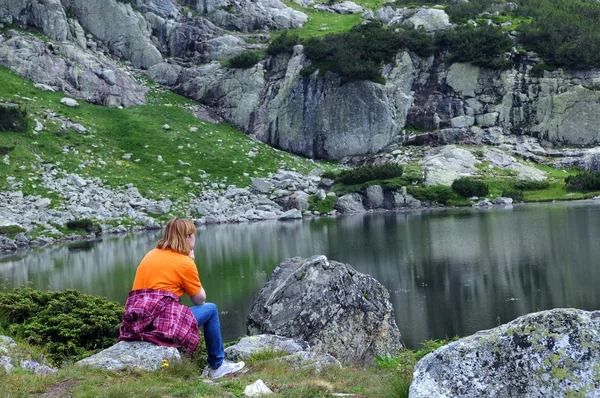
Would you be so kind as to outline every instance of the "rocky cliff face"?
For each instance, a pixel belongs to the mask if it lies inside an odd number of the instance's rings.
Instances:
[[[398,54],[394,62],[384,67],[385,85],[364,81],[342,83],[335,74],[304,76],[300,72],[308,63],[301,46],[296,47],[292,55],[269,58],[246,70],[226,68],[212,61],[225,59],[240,52],[261,45],[247,43],[243,33],[257,29],[283,29],[301,26],[306,20],[306,15],[285,6],[277,0],[246,1],[236,0],[199,1],[195,0],[137,0],[127,4],[116,0],[95,1],[69,0],[0,0],[0,21],[40,29],[45,35],[97,58],[103,53],[127,60],[135,67],[147,69],[153,79],[179,93],[213,107],[229,122],[239,129],[275,147],[314,158],[341,159],[348,156],[376,153],[407,137],[406,126],[428,130],[458,129],[462,134],[470,128],[493,129],[495,133],[535,136],[552,144],[597,145],[600,139],[600,71],[546,72],[540,78],[531,73],[533,66],[541,61],[533,54],[512,54],[517,60],[514,68],[506,71],[489,70],[466,64],[445,65],[443,55],[424,59],[407,52]],[[43,59],[49,51],[32,49],[23,57],[22,52],[28,45],[19,45],[3,36],[0,40],[0,62],[34,81],[64,89],[63,81],[73,82],[67,90],[79,98],[108,105],[129,105],[139,103],[139,94],[129,99],[126,91],[136,90],[135,82],[125,85],[125,76],[119,81],[116,67],[106,67],[74,55],[64,56],[65,44],[50,62]],[[441,10],[396,11],[385,8],[377,18],[391,26],[398,23],[425,26],[430,30],[449,28],[447,17]],[[77,73],[60,72],[58,82],[48,82],[47,69],[37,64],[58,64],[67,58]],[[83,88],[77,86],[82,69],[89,75]],[[91,93],[97,82],[102,95]],[[239,32],[226,35],[223,28]],[[195,18],[189,8],[202,15]],[[31,61],[25,67],[22,59]]]

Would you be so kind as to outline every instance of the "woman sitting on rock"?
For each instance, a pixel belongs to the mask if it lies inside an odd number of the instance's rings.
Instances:
[[[163,238],[158,241],[156,248],[147,253],[137,268],[133,287],[127,298],[119,340],[148,341],[159,345],[179,347],[190,356],[196,352],[199,342],[198,328],[201,324],[204,328],[204,336],[208,353],[208,366],[203,373],[210,378],[219,378],[236,372],[244,368],[244,362],[235,363],[224,360],[224,351],[217,308],[215,304],[205,302],[206,294],[200,282],[197,268],[194,262],[194,251],[196,227],[192,221],[175,217],[167,223]],[[189,295],[194,306],[190,308],[180,303],[180,297],[185,293]]]

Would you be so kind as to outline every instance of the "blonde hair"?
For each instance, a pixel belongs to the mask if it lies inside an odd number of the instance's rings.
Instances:
[[[168,249],[187,255],[190,253],[191,249],[188,243],[187,236],[196,233],[196,228],[194,224],[191,220],[178,218],[173,218],[167,223],[163,237],[157,243],[156,248],[163,249]]]

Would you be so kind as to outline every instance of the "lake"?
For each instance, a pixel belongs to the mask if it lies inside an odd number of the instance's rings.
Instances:
[[[245,321],[254,299],[275,268],[284,258],[324,254],[330,259],[350,264],[357,270],[372,275],[389,289],[403,343],[416,349],[423,340],[469,335],[479,330],[491,328],[530,312],[558,307],[573,307],[588,310],[600,309],[600,201],[586,201],[517,205],[486,210],[467,208],[381,213],[314,219],[206,226],[198,228],[195,253],[201,280],[207,292],[208,300],[217,304],[220,310],[224,341],[230,341],[245,334]],[[37,289],[63,290],[71,288],[124,303],[132,284],[137,265],[146,252],[155,246],[162,232],[152,232],[106,237],[98,241],[56,244],[0,258],[0,270],[4,286],[29,285]]]

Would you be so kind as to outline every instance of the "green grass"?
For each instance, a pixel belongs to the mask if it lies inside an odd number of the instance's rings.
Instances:
[[[51,163],[60,171],[78,174],[86,178],[99,177],[107,187],[118,188],[132,182],[144,196],[156,199],[188,200],[188,193],[197,194],[203,189],[202,182],[213,182],[248,186],[252,176],[263,176],[280,168],[292,168],[305,173],[320,165],[312,161],[277,150],[254,140],[226,124],[214,125],[197,119],[190,110],[194,102],[167,91],[152,89],[148,95],[148,104],[124,109],[109,108],[80,101],[78,108],[70,108],[58,103],[64,94],[37,90],[32,83],[14,74],[4,67],[0,67],[0,101],[19,103],[27,110],[30,118],[40,120],[46,127],[36,136],[33,132],[34,122],[25,133],[7,132],[0,133],[0,147],[9,154],[10,165],[0,161],[0,175],[13,176],[24,185],[18,188],[26,195],[39,195],[53,199],[51,207],[58,205],[59,195],[43,187],[39,168],[42,163]],[[57,116],[84,125],[89,131],[84,135],[70,129],[57,136],[60,126],[59,122],[46,120],[46,109],[53,111]],[[0,190],[7,190],[11,188],[5,179],[0,179]],[[259,151],[253,158],[245,155],[255,146]],[[163,130],[164,123],[170,125],[170,130]],[[194,133],[190,132],[191,126],[199,130]],[[124,159],[124,154],[132,154],[129,159]],[[164,161],[158,161],[159,154]]]
[[[311,8],[304,8],[297,4],[288,0],[283,1],[287,6],[307,14],[308,20],[303,27],[289,30],[287,32],[297,34],[301,39],[314,37],[318,38],[333,33],[341,33],[349,31],[352,27],[361,23],[362,21],[361,13],[344,15],[320,11],[315,10]],[[365,4],[373,5],[380,9],[382,2],[381,0],[372,0],[360,1],[355,2],[362,5],[366,8]]]

